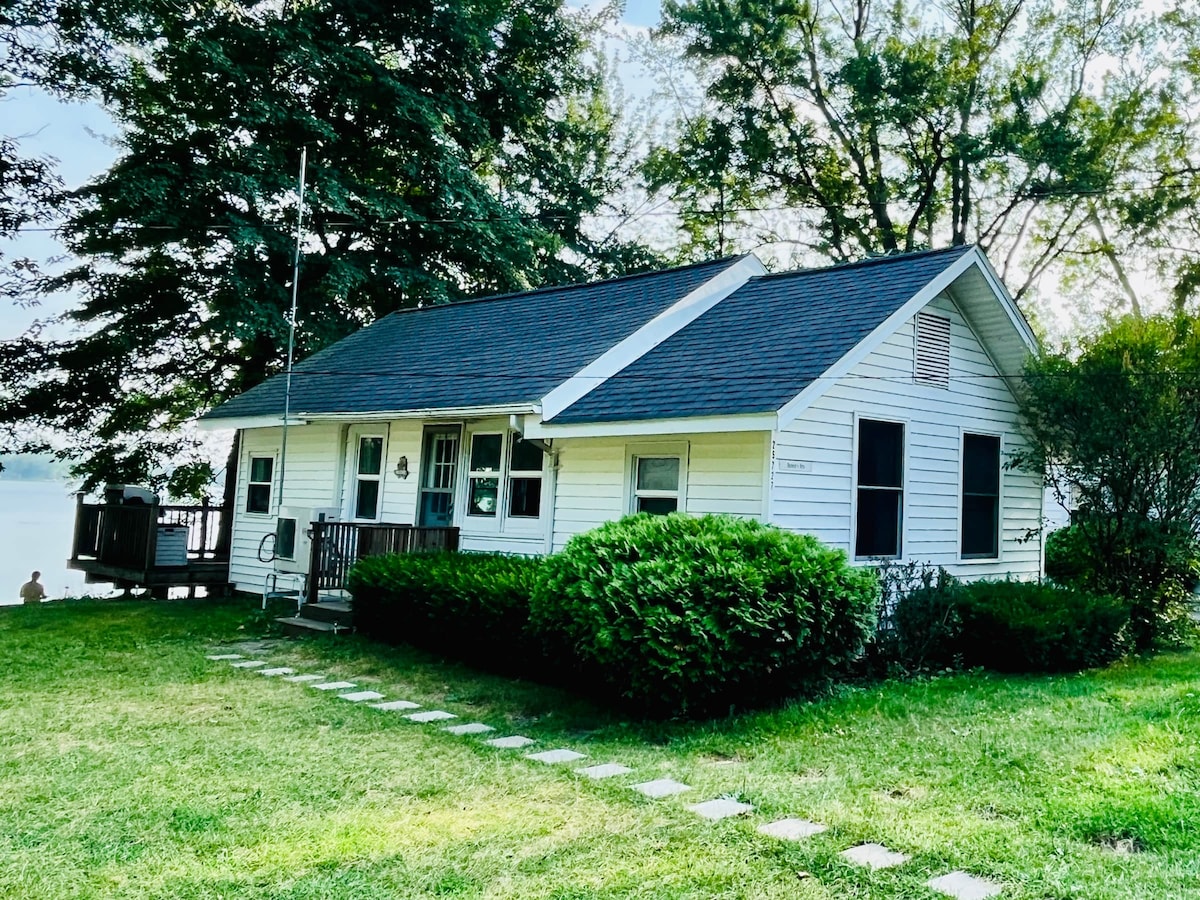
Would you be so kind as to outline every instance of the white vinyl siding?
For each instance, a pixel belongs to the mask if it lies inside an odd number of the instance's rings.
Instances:
[[[762,519],[764,508],[764,482],[769,435],[759,432],[655,436],[628,438],[567,438],[554,441],[560,459],[556,479],[553,548],[560,549],[570,537],[627,514],[631,501],[629,460],[639,446],[663,445],[677,448],[682,444],[687,448],[680,480],[686,482],[684,512],[695,515],[720,513]]]
[[[275,499],[273,495],[270,515],[247,514],[245,510],[250,458],[254,456],[276,456],[275,475],[277,484],[281,438],[281,428],[262,428],[243,431],[241,441],[236,504],[232,535],[230,579],[238,591],[262,593],[265,578],[273,569],[272,564],[260,562],[258,558],[259,546],[264,536],[275,532]],[[340,470],[337,463],[342,453],[343,431],[338,425],[306,425],[289,428],[285,480],[279,500],[281,506],[326,507],[337,505]]]
[[[904,538],[902,559],[928,562],[965,577],[1005,576],[1034,577],[1041,564],[1038,540],[1023,541],[1028,530],[1039,527],[1042,492],[1039,478],[1022,472],[1003,472],[1001,547],[998,559],[962,560],[960,554],[961,433],[1002,434],[1002,464],[1020,442],[1016,401],[957,307],[943,295],[925,308],[950,320],[950,376],[947,388],[914,383],[915,319],[907,322],[775,436],[771,521],[784,527],[813,534],[825,542],[853,553],[854,417],[895,420],[899,412],[905,421]]]

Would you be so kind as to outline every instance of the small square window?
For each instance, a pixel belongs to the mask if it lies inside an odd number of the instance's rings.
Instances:
[[[678,511],[679,505],[682,458],[678,456],[647,456],[634,457],[634,511],[660,515]]]

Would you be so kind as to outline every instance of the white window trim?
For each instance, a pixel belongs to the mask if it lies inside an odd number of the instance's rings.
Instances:
[[[508,458],[507,431],[504,427],[488,426],[464,432],[460,456],[459,502],[457,506],[461,513],[455,516],[461,529],[477,533],[494,534],[500,532],[506,491],[504,482]],[[497,478],[497,508],[494,516],[470,514],[471,483],[474,478]],[[500,456],[498,468],[494,473],[489,470],[471,470],[471,458],[475,436],[498,435],[501,439]]]
[[[245,480],[240,493],[240,511],[244,515],[260,519],[268,519],[272,517],[277,504],[277,500],[281,500],[283,485],[277,483],[279,476],[278,450],[262,451],[255,451],[247,450],[244,461]],[[266,512],[249,511],[248,507],[249,489],[252,484],[265,484],[269,485],[269,494]],[[252,464],[254,459],[272,459],[271,477],[269,482],[251,482],[251,476]]]
[[[510,431],[508,437],[505,449],[506,454],[501,494],[501,514],[503,521],[502,530],[509,532],[539,534],[544,530],[544,520],[546,516],[547,493],[546,489],[548,481],[546,474],[549,453],[542,452],[542,467],[537,470],[516,470],[512,468],[513,448],[516,442],[521,439],[521,435],[514,431]],[[538,514],[534,516],[510,516],[510,507],[514,478],[528,479],[537,478],[541,483]]]
[[[852,424],[851,485],[851,523],[848,552],[851,559],[857,562],[867,562],[879,559],[885,559],[903,563],[907,560],[908,538],[908,477],[910,469],[911,425],[909,419],[882,414],[873,414],[854,412]],[[858,472],[860,424],[862,420],[874,421],[901,425],[903,429],[902,440],[901,500],[899,537],[900,541],[899,554],[893,557],[861,556],[857,554],[858,498],[859,489]]]
[[[348,522],[369,523],[378,523],[384,519],[385,493],[389,444],[389,426],[386,424],[353,426],[348,429],[346,448],[345,479],[345,500],[344,513]],[[377,506],[375,518],[357,517],[358,495],[357,489],[360,478],[358,471],[358,460],[362,438],[382,438],[380,472],[377,478],[379,485]],[[376,476],[366,476],[372,480],[376,480]]]
[[[956,546],[955,550],[956,564],[969,566],[974,565],[993,565],[1003,560],[1004,550],[1005,470],[1004,466],[1006,433],[982,428],[971,428],[960,426],[958,443],[956,515]],[[976,556],[962,556],[962,541],[964,521],[963,501],[964,495],[965,461],[965,438],[967,434],[988,437],[995,437],[999,439],[999,487],[997,501],[997,552],[995,556],[984,557]]]
[[[677,496],[677,512],[687,512],[687,494],[690,445],[687,441],[666,443],[635,443],[626,445],[626,453],[623,508],[626,514],[636,513],[636,505],[639,494],[636,487],[637,459],[646,457],[655,458],[674,457],[680,459],[678,495],[668,492],[642,492],[641,496]]]

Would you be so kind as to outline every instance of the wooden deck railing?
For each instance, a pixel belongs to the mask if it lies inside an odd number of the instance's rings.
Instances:
[[[454,551],[458,550],[459,532],[458,527],[424,527],[401,524],[364,524],[333,522],[313,522],[312,527],[312,551],[308,584],[308,599],[314,602],[322,590],[343,590],[350,567],[360,559],[392,553]]]
[[[223,509],[212,505],[188,506],[148,504],[140,505],[130,504],[84,503],[81,495],[77,503],[75,527],[70,563],[77,564],[90,563],[109,568],[127,570],[131,573],[145,573],[155,568],[159,526],[184,526],[187,530],[187,562],[228,562],[228,548],[219,546],[220,524]]]

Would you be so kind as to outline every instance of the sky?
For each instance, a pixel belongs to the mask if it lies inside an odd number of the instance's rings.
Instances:
[[[118,151],[114,143],[119,130],[100,105],[89,103],[63,103],[35,89],[23,88],[12,91],[0,101],[0,132],[19,138],[23,153],[28,156],[49,157],[57,161],[59,175],[70,188],[78,187],[105,171],[116,159]],[[24,308],[7,304],[0,305],[0,340],[16,339],[37,321],[57,316],[70,307],[73,297],[63,296],[43,300],[38,307]],[[63,255],[63,250],[51,234],[39,232],[26,234],[2,247],[6,256],[27,256],[45,263]],[[622,13],[622,23],[628,30],[643,30],[657,25],[660,18],[660,0],[629,0]],[[568,0],[569,5],[597,9],[607,3]],[[48,332],[58,337],[66,336],[60,328]]]

